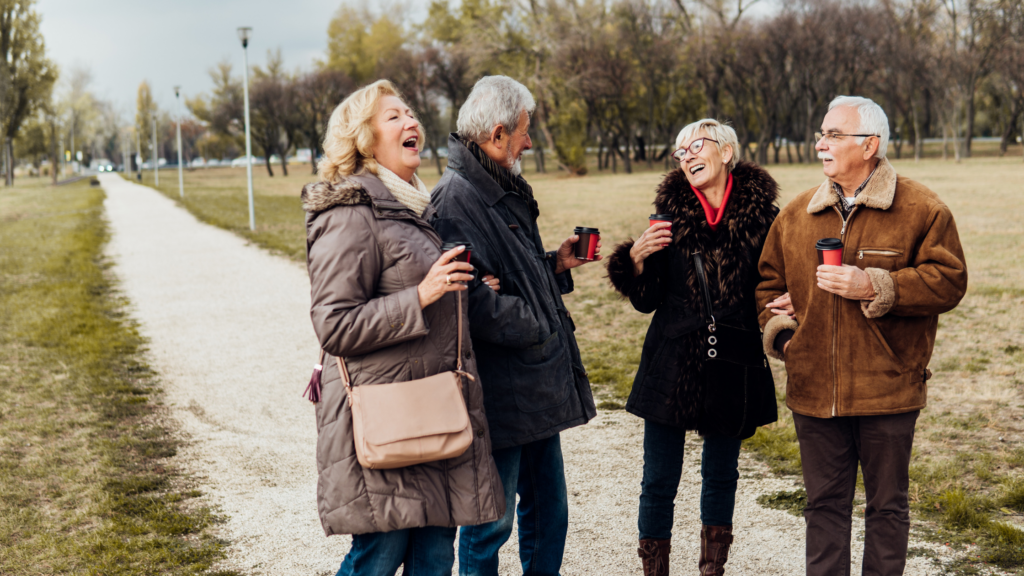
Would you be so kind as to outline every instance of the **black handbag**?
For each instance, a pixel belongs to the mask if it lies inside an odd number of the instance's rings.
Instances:
[[[759,331],[724,324],[716,321],[701,255],[694,252],[695,269],[703,297],[702,316],[707,325],[702,331],[705,354],[703,365],[703,386],[704,398],[702,418],[705,430],[740,439],[747,439],[755,434],[757,427],[775,422],[778,418],[773,376],[762,347],[762,337]]]

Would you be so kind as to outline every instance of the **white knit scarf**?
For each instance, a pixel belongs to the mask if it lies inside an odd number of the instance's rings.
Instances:
[[[394,197],[421,217],[430,201],[430,194],[423,182],[414,173],[411,184],[404,180],[396,174],[379,164],[377,175]]]

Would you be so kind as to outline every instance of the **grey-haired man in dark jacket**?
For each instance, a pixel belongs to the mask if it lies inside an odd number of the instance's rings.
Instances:
[[[505,76],[488,76],[478,82],[458,114],[458,133],[449,136],[447,170],[431,195],[438,214],[431,222],[445,241],[472,243],[471,262],[481,274],[493,275],[501,282],[499,291],[478,280],[470,287],[470,329],[481,377],[495,460],[504,485],[507,507],[506,516],[495,522],[461,529],[459,544],[459,571],[462,576],[497,575],[499,549],[510,537],[518,492],[519,550],[524,574],[556,576],[560,570],[568,524],[567,499],[559,432],[587,422],[597,414],[574,334],[575,327],[561,297],[574,289],[570,269],[587,263],[573,256],[577,236],[569,236],[557,251],[545,252],[537,226],[539,211],[532,189],[520,175],[520,155],[532,146],[528,131],[535,102],[527,87]]]

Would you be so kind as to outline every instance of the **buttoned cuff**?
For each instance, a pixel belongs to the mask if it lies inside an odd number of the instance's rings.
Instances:
[[[895,288],[894,281],[890,273],[884,269],[876,268],[865,268],[864,270],[870,279],[876,295],[874,300],[868,301],[861,301],[861,307],[862,311],[867,318],[878,318],[883,316],[889,312],[895,304]]]

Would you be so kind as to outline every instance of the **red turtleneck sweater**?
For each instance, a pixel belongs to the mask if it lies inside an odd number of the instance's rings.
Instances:
[[[710,205],[704,194],[697,189],[693,188],[695,194],[703,208],[709,225],[713,231],[717,231],[717,225],[721,222],[730,194],[733,184],[733,177],[731,172],[728,177],[727,183],[721,204],[717,210]]]

